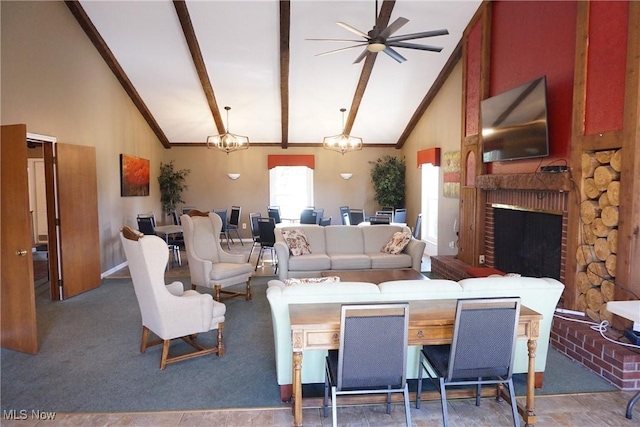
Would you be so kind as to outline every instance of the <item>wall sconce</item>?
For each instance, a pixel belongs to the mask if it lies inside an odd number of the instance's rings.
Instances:
[[[344,180],[348,180],[354,175],[351,173],[340,173],[340,175]]]
[[[228,173],[227,176],[232,180],[237,180],[240,176],[240,174],[238,173]]]

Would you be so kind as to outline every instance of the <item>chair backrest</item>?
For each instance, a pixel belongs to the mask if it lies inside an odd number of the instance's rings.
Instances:
[[[350,213],[348,212],[343,212],[342,215],[342,224],[345,225],[351,225]]]
[[[173,210],[171,213],[172,218],[174,225],[181,225],[180,219],[178,214],[176,210]]]
[[[222,226],[221,232],[225,232],[227,227],[226,228],[227,222],[227,212],[226,208],[214,208],[213,212],[215,213],[221,218]]]
[[[385,214],[386,215],[376,215],[372,217],[368,218],[371,225],[386,225],[390,224],[391,220],[390,216]]]
[[[170,299],[171,295],[166,288],[164,275],[169,256],[168,246],[164,240],[157,236],[142,235],[126,226],[121,230],[120,235],[139,307],[141,312],[142,324],[156,333],[163,333],[166,326],[162,321],[162,304]]]
[[[506,298],[492,298],[462,299],[458,300],[449,363],[447,381],[458,379],[499,376],[506,380],[511,377],[513,370],[513,364],[521,302],[519,297],[510,297]]]
[[[399,223],[406,223],[406,209],[396,209],[394,215],[394,222]]]
[[[390,222],[394,222],[394,209],[391,207],[382,207],[381,210],[377,211],[376,210],[376,215],[389,215],[390,217]]]
[[[271,206],[269,207],[268,208],[268,216],[274,219],[276,223],[277,224],[281,223],[280,211],[279,207]]]
[[[274,218],[258,218],[257,220],[259,232],[261,246],[266,247],[272,247],[275,243],[275,228],[276,224]]]
[[[232,206],[231,209],[230,218],[229,216],[228,224],[236,227],[237,228],[239,226],[241,214],[241,207],[237,206]]]
[[[206,213],[195,210],[191,210],[189,214],[181,217],[186,252],[190,264],[192,257],[196,256],[201,259],[210,261],[214,263],[220,262],[220,252],[223,252],[220,243],[220,234],[222,230],[222,221],[219,215],[213,212]]]
[[[350,224],[353,225],[357,225],[365,221],[365,214],[363,209],[350,209]]]
[[[397,388],[403,387],[406,382],[406,361],[408,337],[409,303],[383,303],[379,304],[346,304],[341,307],[340,346],[338,360],[338,368],[337,389],[377,387],[382,388],[389,386]]]
[[[310,208],[306,208],[301,212],[300,219],[300,223],[303,224],[317,224],[317,214],[314,209]]]
[[[315,208],[314,211],[316,214],[316,224],[318,224],[319,225],[324,215],[324,209],[322,208]]]
[[[156,225],[155,218],[154,214],[139,214],[137,217],[138,230],[146,235],[154,235],[156,234],[154,229]]]
[[[413,236],[416,239],[420,240],[421,238],[422,215],[420,212],[417,217],[414,229]]]
[[[250,224],[252,235],[254,242],[258,240],[259,238],[259,232],[258,219],[262,217],[261,213],[250,213],[249,216],[250,220]]]
[[[348,206],[340,206],[340,213],[341,217],[342,225],[350,225],[350,220],[349,215],[350,211]]]
[[[325,217],[320,219],[320,221],[319,225],[324,226],[326,226],[331,225],[332,219],[332,218],[330,215],[329,217]]]

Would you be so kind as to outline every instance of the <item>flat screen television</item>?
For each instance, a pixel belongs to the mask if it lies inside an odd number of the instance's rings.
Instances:
[[[483,162],[487,163],[529,158],[544,157],[549,155],[547,111],[546,78],[544,76],[507,91],[481,101],[481,110]]]

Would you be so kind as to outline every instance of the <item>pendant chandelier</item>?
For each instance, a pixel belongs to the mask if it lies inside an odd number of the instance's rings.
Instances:
[[[225,105],[226,115],[226,132],[223,134],[207,137],[206,147],[209,149],[216,148],[227,153],[228,154],[233,151],[248,149],[249,145],[249,137],[234,134],[229,131],[228,118],[230,107]]]
[[[343,133],[339,135],[329,136],[323,138],[323,148],[326,149],[339,152],[344,155],[345,152],[362,150],[363,146],[362,138],[352,136],[345,134],[344,118],[345,108],[341,108],[342,116],[342,122]]]

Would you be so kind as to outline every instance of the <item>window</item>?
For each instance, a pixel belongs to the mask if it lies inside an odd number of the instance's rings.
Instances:
[[[426,163],[421,166],[422,174],[422,207],[423,219],[421,239],[427,242],[437,246],[438,232],[438,205],[439,183],[439,174],[440,168],[429,163]]]
[[[313,170],[305,166],[278,166],[270,169],[270,205],[280,206],[281,219],[298,219],[302,210],[306,207],[314,205],[313,192]]]

